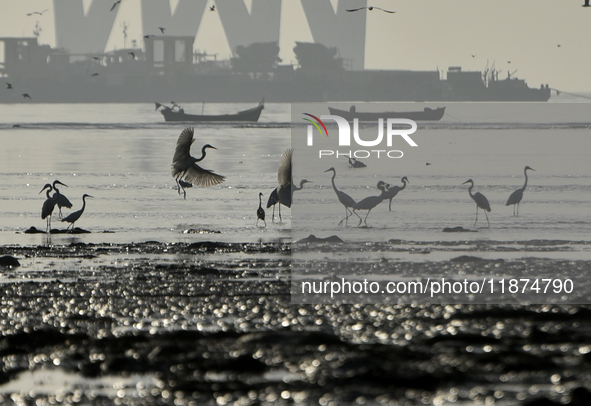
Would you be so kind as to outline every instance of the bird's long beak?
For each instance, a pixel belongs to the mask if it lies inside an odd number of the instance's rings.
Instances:
[[[61,185],[62,185],[66,187],[69,187],[67,185],[59,181],[54,182]]]
[[[470,182],[471,181],[465,181],[467,182],[463,182],[462,185]]]

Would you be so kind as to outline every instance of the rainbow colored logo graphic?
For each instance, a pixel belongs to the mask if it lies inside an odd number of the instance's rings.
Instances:
[[[311,114],[307,113],[303,113],[303,114],[313,118],[314,119],[321,125],[324,130],[324,132],[328,138],[328,133],[326,128],[323,122],[317,117]],[[317,123],[307,118],[303,118],[304,120],[309,122],[315,126],[319,131],[322,136],[322,130]],[[309,133],[311,133],[311,130],[309,130]]]

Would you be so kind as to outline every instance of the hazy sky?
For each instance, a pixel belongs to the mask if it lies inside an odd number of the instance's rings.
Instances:
[[[502,78],[516,70],[514,76],[525,79],[531,87],[537,87],[543,83],[560,90],[574,92],[591,91],[591,8],[582,8],[583,0],[496,0],[492,2],[480,0],[370,0],[367,4],[395,10],[397,14],[388,14],[375,10],[367,14],[368,22],[366,56],[366,69],[381,69],[447,70],[448,66],[462,66],[463,70],[483,70],[494,63]],[[39,38],[41,43],[55,45],[52,0],[0,0],[0,36],[31,36],[37,20],[42,30]],[[285,62],[294,61],[292,50],[295,40],[310,41],[311,37],[299,0],[283,0],[280,55]],[[128,47],[135,38],[140,44],[142,36],[139,8],[140,0],[123,0],[106,50],[123,47],[122,27],[124,22],[128,25]],[[217,55],[224,60],[231,52],[227,44],[218,18],[209,18],[201,24],[194,47]],[[41,16],[27,17],[27,12],[49,10]],[[115,0],[93,0],[111,3]],[[338,0],[331,1],[338,8]],[[84,0],[85,4],[90,4],[91,0]],[[170,0],[174,8],[176,0]]]

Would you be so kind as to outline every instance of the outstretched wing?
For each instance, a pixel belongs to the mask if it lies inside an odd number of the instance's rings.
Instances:
[[[395,13],[395,11],[392,11],[388,10],[378,7],[374,7],[372,8],[378,9],[385,12],[390,13]]]
[[[347,12],[353,12],[361,10],[367,8],[365,7],[359,7],[361,8],[351,9],[346,9]]]
[[[178,139],[172,162],[172,175],[177,176],[181,172],[185,171],[192,165],[193,161],[190,155],[190,149],[191,145],[194,141],[194,129],[190,127],[183,130]]]
[[[196,164],[192,164],[186,171],[184,176],[184,180],[189,182],[196,186],[207,187],[218,185],[224,181],[225,177],[217,174],[212,171],[202,168]]]
[[[279,165],[278,170],[278,183],[280,187],[291,187],[292,179],[292,157],[293,149],[288,149],[282,154]]]

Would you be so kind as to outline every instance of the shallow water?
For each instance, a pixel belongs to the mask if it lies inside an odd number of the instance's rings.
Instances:
[[[515,405],[542,395],[566,403],[571,389],[589,382],[591,328],[587,305],[401,305],[394,303],[292,305],[290,298],[291,241],[311,234],[340,237],[345,243],[338,247],[320,245],[306,251],[306,259],[395,264],[403,278],[440,272],[470,276],[475,267],[499,276],[524,267],[531,273],[569,270],[583,277],[590,269],[589,154],[589,104],[478,104],[448,103],[443,121],[419,125],[415,138],[420,147],[390,165],[380,163],[361,170],[349,169],[346,159],[293,166],[296,182],[304,176],[313,181],[295,194],[293,210],[282,208],[283,223],[273,222],[267,209],[267,228],[255,227],[259,191],[267,197],[277,183],[277,166],[282,152],[291,146],[290,105],[267,105],[258,124],[196,125],[195,156],[201,144],[212,143],[203,166],[227,177],[218,187],[187,189],[187,200],[178,195],[170,171],[171,155],[184,124],[165,124],[152,105],[4,105],[0,119],[0,255],[15,255],[22,265],[18,269],[0,268],[1,316],[2,402],[49,404],[57,399],[86,404],[265,404],[285,403],[429,405]],[[38,191],[56,178],[69,186],[61,189],[78,209],[84,192],[93,196],[77,226],[91,232],[87,234],[25,234],[30,227],[45,228],[40,212],[45,196]],[[344,213],[335,196],[326,168],[337,168],[336,186],[357,199],[377,193],[374,185],[380,178],[397,185],[403,175],[412,183],[392,201],[392,212],[384,202],[369,214],[367,228],[336,225]],[[476,232],[442,233],[444,227],[474,228],[474,205],[462,183],[470,177],[491,202],[490,230],[480,212]],[[523,184],[523,166],[533,167],[518,218],[503,204],[511,192]],[[209,113],[229,112],[249,107],[245,105],[204,105]],[[399,110],[421,109],[423,104],[400,104]],[[54,213],[52,228],[65,228]],[[201,111],[201,104],[184,106],[186,111]],[[61,376],[46,373],[57,368]]]

